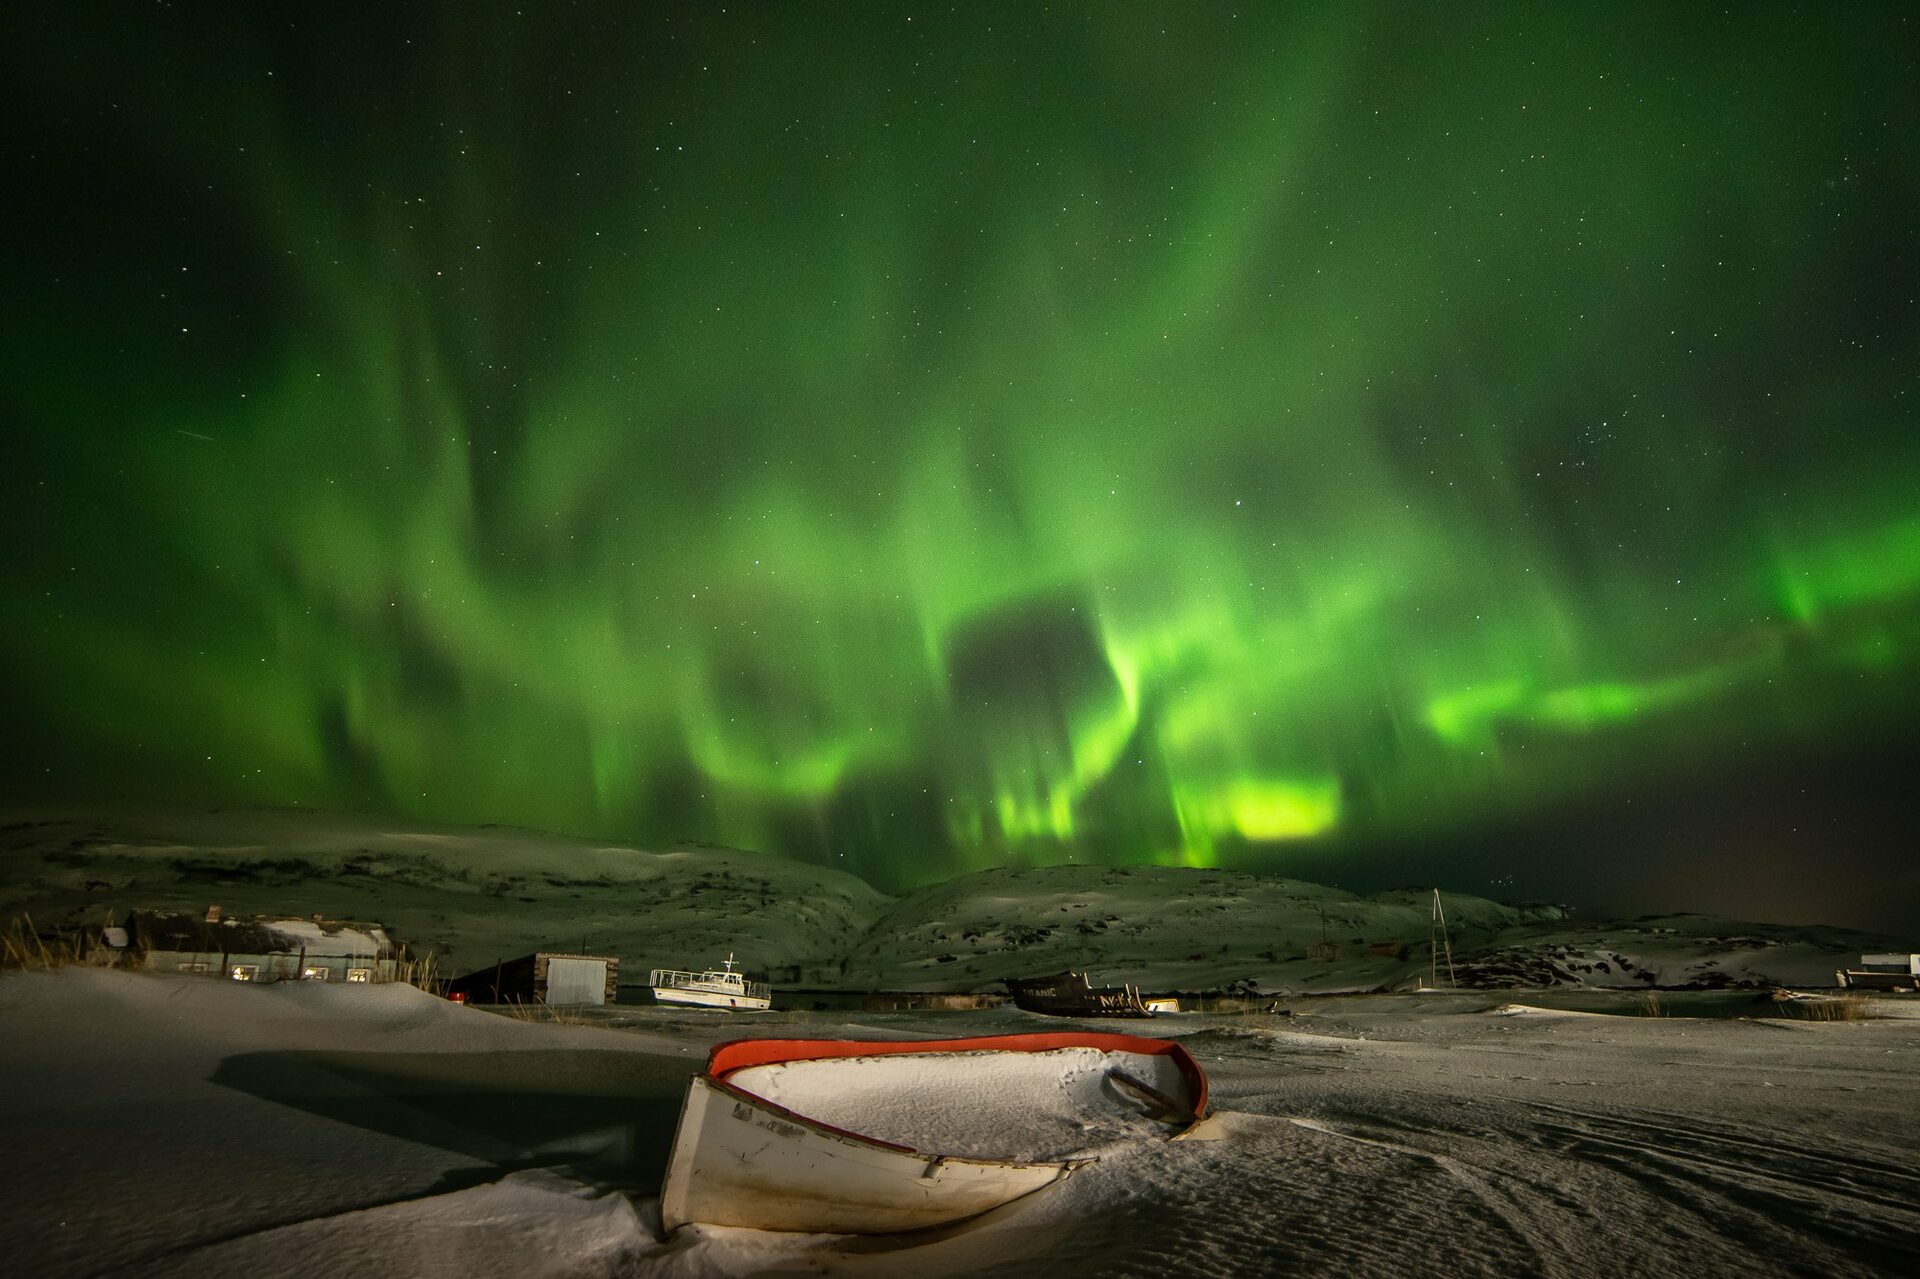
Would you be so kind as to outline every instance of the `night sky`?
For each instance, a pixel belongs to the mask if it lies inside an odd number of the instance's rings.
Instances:
[[[1621,909],[1696,908],[1890,926],[1919,923],[1920,769],[1920,23],[1910,5],[1739,6],[527,5],[14,6],[0,22],[7,237],[0,402],[0,798],[9,804],[298,805],[758,849],[848,869],[894,889],[995,865],[1075,861],[1259,868],[1366,888],[1416,883]]]

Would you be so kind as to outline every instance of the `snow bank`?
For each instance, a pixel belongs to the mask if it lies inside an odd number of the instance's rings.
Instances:
[[[419,1264],[429,1253],[398,1244],[414,1226],[455,1234],[457,1225],[537,1231],[550,1210],[601,1221],[572,1249],[554,1251],[553,1272],[592,1272],[593,1240],[619,1225],[602,1215],[625,1203],[534,1205],[526,1185],[480,1196],[466,1193],[521,1168],[546,1163],[625,1169],[663,1160],[686,1079],[701,1061],[702,1046],[651,1035],[527,1023],[467,1009],[401,985],[251,984],[87,969],[0,977],[0,1131],[7,1135],[9,1158],[0,1161],[0,1252],[23,1275],[130,1273],[152,1268],[192,1276],[351,1273],[319,1259],[352,1254],[356,1237],[394,1260],[385,1273],[455,1273]],[[306,1222],[273,1247],[283,1264],[263,1267],[250,1239]],[[504,1263],[495,1274],[537,1273]]]
[[[462,1277],[496,1275],[574,1279],[631,1274],[631,1258],[658,1243],[627,1198],[540,1169],[509,1175],[491,1184],[277,1226],[208,1245],[152,1267],[151,1275],[195,1279],[224,1275],[389,1275]]]

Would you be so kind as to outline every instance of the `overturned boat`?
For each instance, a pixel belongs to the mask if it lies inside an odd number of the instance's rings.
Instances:
[[[1155,1011],[1132,983],[1111,987],[1094,987],[1087,973],[1069,971],[1045,977],[1003,979],[1016,1006],[1026,1011],[1058,1016],[1088,1016],[1142,1018],[1153,1016]]]
[[[940,1226],[976,1215],[1056,1183],[1118,1143],[1197,1136],[1207,1115],[1207,1081],[1198,1063],[1176,1042],[1120,1034],[1066,1032],[931,1041],[745,1040],[716,1046],[683,1105],[662,1195],[662,1222],[669,1231],[689,1222],[813,1233],[884,1233]]]

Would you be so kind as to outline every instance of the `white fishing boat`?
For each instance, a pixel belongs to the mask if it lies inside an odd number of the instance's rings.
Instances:
[[[752,1011],[769,1009],[771,1002],[770,986],[766,983],[748,980],[742,973],[736,971],[734,956],[730,953],[721,969],[696,972],[661,969],[651,970],[650,985],[656,1001],[665,1004]]]
[[[717,1046],[686,1096],[663,1188],[660,1212],[668,1230],[694,1223],[813,1233],[889,1233],[945,1225],[999,1207],[1061,1180],[1123,1142],[1200,1136],[1207,1111],[1207,1083],[1199,1064],[1176,1042],[1109,1033],[1041,1033],[939,1041],[746,1040]]]
[[[1796,1015],[1815,1020],[1920,1020],[1920,993],[1896,990],[1845,990],[1841,992],[1776,989],[1771,996],[1774,1001]]]
[[[1836,985],[1844,989],[1893,991],[1911,994],[1920,991],[1920,953],[1883,953],[1879,954],[1862,954],[1860,966],[1836,972]]]

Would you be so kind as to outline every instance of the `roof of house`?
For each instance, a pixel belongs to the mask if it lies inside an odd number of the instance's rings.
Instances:
[[[309,956],[378,956],[391,954],[395,946],[381,926],[315,919],[227,918],[214,923],[191,913],[134,911],[125,922],[134,944],[146,950],[167,952],[253,954],[306,952]]]

